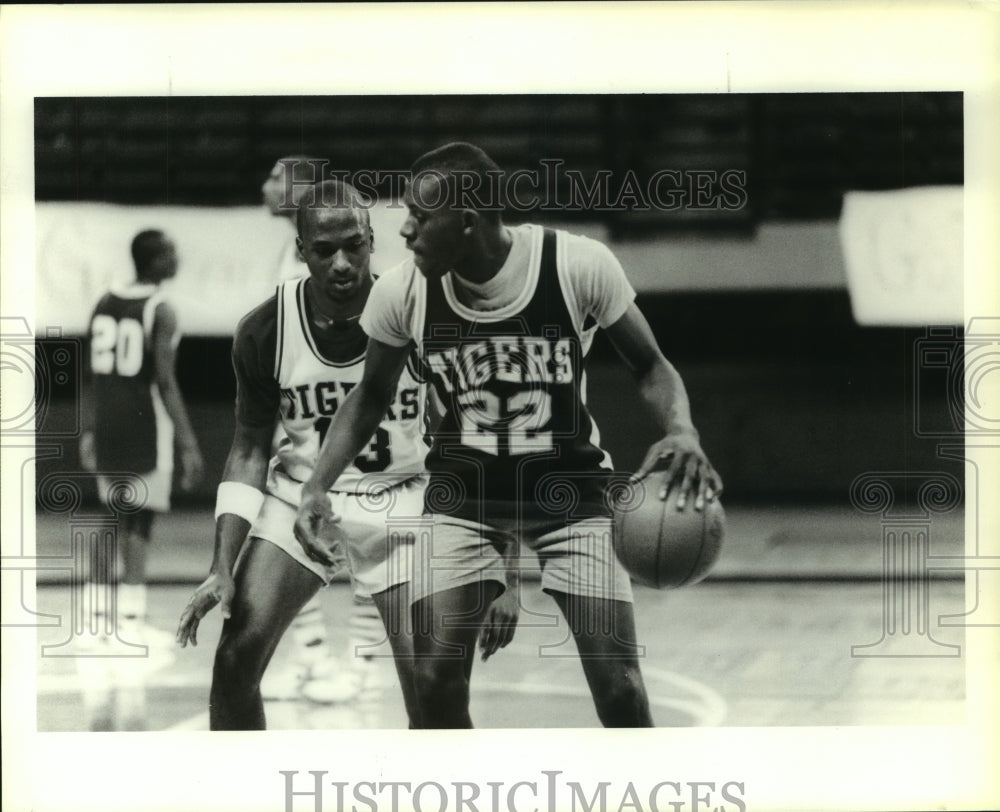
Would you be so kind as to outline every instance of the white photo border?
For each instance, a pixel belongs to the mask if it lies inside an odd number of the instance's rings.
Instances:
[[[991,3],[710,3],[516,4],[5,6],[0,17],[2,314],[13,317],[33,314],[33,100],[35,96],[596,92],[674,92],[965,91],[967,316],[997,316],[979,309],[1000,301],[996,224],[1000,174],[995,146],[1000,140],[1000,13]],[[648,787],[662,781],[742,782],[747,810],[989,808],[997,803],[997,637],[995,629],[968,630],[968,724],[944,728],[741,728],[638,731],[488,731],[403,734],[388,731],[272,732],[261,734],[37,734],[34,641],[29,629],[3,629],[3,802],[9,810],[201,810],[286,810],[283,770],[324,770],[328,781],[490,782],[543,782],[546,769],[591,786],[598,780]],[[21,474],[3,467],[5,515],[28,510],[31,503],[6,486]],[[982,512],[980,532],[997,532],[995,517]],[[20,525],[4,518],[4,536]],[[312,809],[308,799],[300,799],[293,809]],[[322,809],[336,810],[332,792]]]

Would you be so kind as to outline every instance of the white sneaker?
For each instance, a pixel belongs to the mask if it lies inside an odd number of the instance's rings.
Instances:
[[[305,682],[308,675],[308,666],[302,663],[292,662],[278,668],[268,668],[263,675],[260,687],[263,700],[282,701],[299,700],[302,686]]]
[[[176,638],[174,634],[155,627],[145,621],[123,620],[119,625],[119,639],[132,644],[148,646],[151,650],[164,651],[172,651],[176,645]]]
[[[143,620],[131,618],[119,621],[117,636],[118,640],[135,647],[143,646],[147,648],[145,657],[135,658],[135,662],[141,665],[141,670],[153,672],[173,663],[176,655],[176,639],[173,634],[155,627]],[[131,648],[130,653],[136,653],[136,648]]]
[[[378,680],[378,672],[373,661],[369,658],[360,658],[347,667],[342,667],[336,672],[323,677],[316,676],[305,683],[302,688],[302,694],[311,701],[321,704],[338,704],[350,702],[359,698],[363,692],[372,688]]]
[[[315,681],[324,681],[343,671],[344,667],[336,657],[327,657],[313,662],[305,662],[301,660],[293,660],[276,669],[268,668],[261,681],[261,692],[263,700],[292,701],[302,698],[304,686]]]

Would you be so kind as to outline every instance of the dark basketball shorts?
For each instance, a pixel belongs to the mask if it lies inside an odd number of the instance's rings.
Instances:
[[[618,561],[613,549],[611,518],[601,516],[590,518],[569,525],[550,519],[488,518],[489,524],[438,514],[424,516],[424,524],[415,536],[411,599],[416,600],[447,589],[488,580],[506,584],[505,567],[501,552],[505,546],[519,541],[537,554],[542,573],[541,584],[544,591],[632,602],[631,580]]]

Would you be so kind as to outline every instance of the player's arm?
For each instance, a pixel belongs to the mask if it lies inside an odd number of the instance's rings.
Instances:
[[[649,324],[633,301],[621,317],[606,329],[607,336],[636,379],[643,398],[653,411],[664,434],[663,438],[651,446],[634,478],[641,479],[654,469],[668,469],[667,484],[659,495],[663,500],[674,486],[679,486],[678,509],[682,509],[688,495],[694,495],[696,509],[701,509],[705,501],[714,499],[722,490],[722,482],[701,447],[698,434],[692,422],[688,397],[681,376],[660,351]]]
[[[274,428],[273,424],[254,426],[247,425],[238,418],[234,438],[225,466],[217,497],[214,551],[208,578],[195,590],[182,614],[177,631],[177,640],[183,647],[189,641],[197,646],[197,632],[200,620],[218,603],[224,619],[230,615],[230,604],[235,593],[234,569],[241,550],[262,503]]]
[[[408,345],[397,347],[369,338],[362,379],[344,400],[333,417],[318,455],[313,474],[303,487],[301,501],[295,526],[295,535],[307,555],[313,560],[332,565],[341,560],[319,541],[319,530],[323,523],[334,519],[327,494],[335,481],[370,441],[391,403],[412,346]]]
[[[263,306],[243,320],[237,330],[233,345],[233,367],[236,380],[236,428],[217,494],[214,551],[209,575],[193,594],[183,613],[178,627],[177,640],[184,646],[189,639],[196,646],[198,624],[203,616],[218,603],[224,618],[228,617],[230,604],[235,593],[234,570],[237,559],[263,501],[275,424],[280,404],[280,390],[273,372],[274,344],[274,316]]]
[[[182,471],[181,487],[188,491],[196,485],[203,472],[203,462],[199,448],[175,374],[178,327],[176,314],[171,306],[162,301],[156,308],[152,333],[155,379],[165,408],[173,423],[180,451]]]
[[[216,521],[215,546],[210,573],[232,577],[239,553],[262,503],[274,432],[274,425],[248,426],[238,418],[234,438],[224,469],[216,504]]]
[[[479,642],[483,662],[501,648],[506,647],[513,639],[519,619],[520,599],[520,561],[518,540],[514,539],[509,541],[503,553],[506,581],[506,589],[503,594],[496,598],[487,611],[480,631]]]

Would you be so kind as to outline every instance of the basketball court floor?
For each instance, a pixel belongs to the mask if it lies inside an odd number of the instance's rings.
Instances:
[[[644,673],[657,726],[815,726],[964,724],[967,660],[962,616],[971,609],[961,572],[929,569],[921,581],[902,583],[886,570],[879,520],[841,508],[729,508],[726,547],[711,577],[703,583],[668,592],[636,587],[635,606]],[[193,588],[205,576],[211,556],[212,518],[207,512],[177,512],[161,520],[150,556],[149,620],[166,638],[141,656],[65,657],[79,641],[71,633],[72,602],[66,571],[39,570],[35,610],[42,625],[24,632],[37,635],[37,726],[39,731],[81,731],[93,729],[205,730],[213,653],[222,621],[216,609],[202,622],[198,647],[181,649],[167,641]],[[599,726],[572,641],[552,602],[530,578],[524,587],[520,623],[513,643],[473,671],[472,714],[478,728],[558,728]],[[406,728],[406,721],[388,647],[383,645],[366,669],[364,686],[355,700],[325,706],[303,700],[266,703],[267,724],[273,729]],[[335,650],[348,654],[346,623],[351,597],[347,583],[337,583],[320,593]],[[70,560],[70,527],[65,517],[38,516],[38,554]],[[932,520],[930,556],[961,555],[963,523],[960,511]],[[288,646],[280,645],[271,667],[287,662]]]

